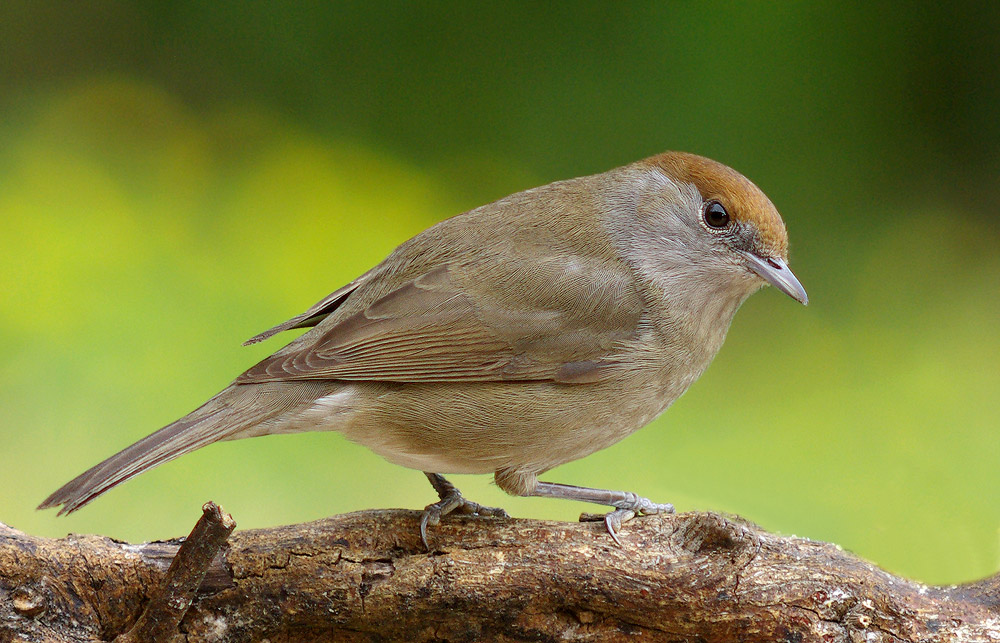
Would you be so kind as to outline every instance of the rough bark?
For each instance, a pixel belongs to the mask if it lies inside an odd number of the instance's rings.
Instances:
[[[306,524],[235,533],[223,547],[216,530],[216,557],[175,633],[157,632],[158,640],[219,641],[673,641],[1000,641],[1000,576],[960,587],[930,587],[895,577],[829,544],[770,534],[740,519],[705,513],[645,517],[628,523],[620,532],[624,547],[616,547],[600,525],[450,516],[430,532],[432,551],[425,551],[418,533],[419,512],[392,510],[348,514]],[[143,613],[155,612],[177,573],[197,577],[197,572],[167,571],[181,544],[177,541],[130,545],[103,537],[71,535],[59,540],[36,538],[0,525],[0,640],[86,641],[135,636]],[[196,530],[188,540],[203,540]]]

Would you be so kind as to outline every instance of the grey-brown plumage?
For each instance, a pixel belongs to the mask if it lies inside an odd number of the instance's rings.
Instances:
[[[336,430],[394,462],[430,473],[494,473],[499,486],[510,493],[575,498],[615,506],[607,521],[610,532],[634,514],[669,510],[634,495],[538,482],[537,474],[611,445],[655,418],[702,373],[722,344],[731,319],[744,299],[768,281],[804,303],[806,294],[787,268],[787,243],[783,223],[771,203],[751,182],[723,165],[693,155],[669,153],[602,174],[541,186],[448,219],[401,245],[380,264],[298,316],[250,340],[260,341],[289,328],[314,327],[247,371],[201,408],[101,463],[58,490],[40,506],[73,511],[114,486],[158,464],[215,441],[310,430]],[[427,508],[424,527],[451,510],[495,512],[467,502],[442,477],[429,475],[442,500]]]

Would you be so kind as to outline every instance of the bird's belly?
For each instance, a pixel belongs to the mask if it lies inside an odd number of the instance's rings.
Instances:
[[[651,421],[677,397],[657,386],[631,386],[624,391],[612,383],[571,385],[542,382],[372,385],[359,400],[350,420],[338,429],[348,438],[367,447],[392,462],[410,468],[441,473],[491,473],[505,468],[539,473],[610,446]]]

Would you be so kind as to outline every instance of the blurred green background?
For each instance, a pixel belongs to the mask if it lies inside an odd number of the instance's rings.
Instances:
[[[215,445],[140,476],[66,519],[33,508],[68,478],[195,407],[284,340],[241,349],[240,341],[302,310],[373,265],[402,241],[442,218],[533,185],[608,169],[669,148],[715,157],[753,178],[783,212],[792,240],[792,265],[812,296],[806,309],[771,289],[751,299],[737,317],[727,343],[708,373],[661,419],[617,446],[549,473],[548,480],[635,491],[691,509],[734,511],[772,530],[838,543],[892,571],[935,584],[970,580],[1000,569],[1000,251],[1000,6],[995,3],[727,3],[491,4],[14,2],[0,6],[0,521],[42,536],[89,531],[137,541],[187,534],[206,499],[222,502],[243,529],[295,522],[370,507],[420,507],[436,499],[420,473],[393,466],[335,434],[303,434]],[[548,500],[507,498],[483,476],[455,478],[470,497],[522,516],[572,520],[587,506]]]

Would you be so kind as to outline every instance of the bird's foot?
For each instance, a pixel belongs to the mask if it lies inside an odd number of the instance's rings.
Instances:
[[[421,539],[426,549],[430,550],[427,535],[427,525],[435,526],[439,524],[442,517],[451,513],[467,515],[509,518],[509,514],[502,508],[487,507],[466,499],[458,489],[438,474],[426,474],[439,494],[440,501],[427,506],[422,513],[420,525],[420,531]]]
[[[623,546],[618,534],[621,525],[639,515],[668,514],[676,512],[674,506],[669,503],[655,503],[648,499],[629,492],[625,492],[625,498],[611,503],[616,509],[606,514],[583,514],[579,517],[581,522],[604,521],[608,533],[618,546]]]

